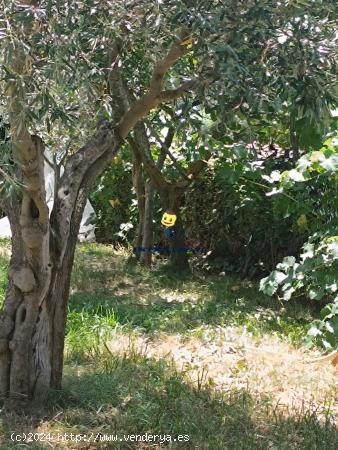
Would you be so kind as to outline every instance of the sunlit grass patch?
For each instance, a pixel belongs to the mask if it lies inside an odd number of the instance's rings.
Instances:
[[[8,277],[7,273],[9,261],[10,251],[10,240],[8,239],[0,239],[0,308],[3,303],[4,298],[7,285]]]
[[[114,248],[110,245],[106,245],[100,244],[93,242],[84,242],[82,243],[77,245],[77,249],[76,250],[77,254],[82,254],[100,256],[104,256],[111,255]]]
[[[108,310],[102,306],[90,312],[84,308],[78,311],[72,309],[68,312],[66,332],[66,340],[65,344],[66,352],[66,359],[75,362],[82,362],[88,358],[88,356],[93,356],[99,353],[103,342],[111,338],[112,330],[116,324],[115,315],[113,310]]]
[[[234,326],[243,327],[254,336],[258,338],[266,333],[270,333],[297,345],[301,345],[307,328],[313,317],[311,309],[295,302],[289,302],[283,309],[278,303],[258,292],[257,286],[231,277],[224,278],[206,276],[202,274],[176,275],[162,267],[151,271],[128,263],[126,256],[121,249],[117,251],[111,246],[92,243],[78,244],[72,280],[72,295],[70,301],[70,312],[67,329],[70,334],[68,342],[75,346],[76,339],[71,337],[73,310],[78,314],[84,308],[87,313],[93,316],[92,322],[100,316],[101,312],[109,310],[109,317],[114,315],[116,322],[121,325],[148,333],[165,332],[187,334],[196,333],[196,337],[202,327],[207,326],[212,329],[221,326]],[[5,253],[0,259],[0,300],[4,296],[7,280],[9,240],[4,240]],[[83,330],[89,327],[91,336],[94,324],[88,320],[83,323]]]
[[[257,286],[231,277],[223,278],[206,276],[202,274],[176,275],[162,268],[149,271],[138,266],[128,265],[125,258],[115,254],[112,247],[110,257],[105,256],[94,261],[82,248],[77,257],[73,278],[72,295],[69,308],[84,307],[95,310],[100,305],[107,305],[115,311],[118,323],[142,330],[147,333],[165,332],[180,333],[192,333],[204,325],[211,327],[228,326],[246,327],[247,331],[258,337],[265,333],[271,333],[286,339],[297,345],[301,344],[307,326],[312,318],[309,310],[301,306],[289,305],[282,309],[280,304],[258,292]]]

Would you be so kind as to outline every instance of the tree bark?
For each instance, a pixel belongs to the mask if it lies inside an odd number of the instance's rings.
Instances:
[[[154,196],[155,190],[150,180],[147,180],[145,187],[145,208],[143,221],[142,244],[142,248],[144,249],[141,253],[140,261],[142,265],[147,267],[151,267],[152,261],[152,251],[151,251],[153,244],[153,210]]]
[[[176,217],[177,217],[175,225],[173,228],[174,233],[172,237],[168,238],[170,255],[170,266],[177,272],[190,272],[190,267],[186,249],[185,234],[184,227],[180,212],[180,199],[183,194],[184,190],[172,184],[161,190],[160,195],[164,211],[169,211],[175,213]]]
[[[78,233],[83,212],[90,188],[96,178],[116,153],[121,143],[119,136],[110,130],[102,130],[90,143],[70,158],[57,187],[57,193],[50,219],[45,201],[43,166],[43,147],[40,140],[33,136],[27,141],[26,156],[22,162],[22,177],[25,187],[21,197],[7,211],[12,231],[12,254],[9,273],[9,282],[3,309],[0,318],[0,395],[6,398],[6,405],[13,409],[21,409],[26,406],[33,407],[40,404],[45,398],[50,387],[61,389],[65,329],[71,273]]]
[[[49,237],[50,233],[48,215],[48,209],[45,199],[44,168],[43,148],[42,141],[36,137],[24,133],[18,137],[16,150],[21,166],[22,182],[25,187],[22,192],[21,204],[17,203],[12,211],[8,210],[12,231],[13,250],[9,273],[9,284],[1,317],[1,325],[0,337],[1,341],[0,358],[1,376],[0,383],[2,396],[9,394],[9,402],[19,406],[31,397],[31,392],[36,392],[36,400],[44,397],[49,387],[51,368],[48,345],[51,326],[46,300],[52,269],[49,252]]]
[[[142,246],[143,236],[143,229],[145,213],[145,185],[143,175],[143,169],[142,162],[141,158],[139,154],[133,150],[133,161],[132,176],[132,180],[136,195],[137,201],[139,219],[138,220],[138,225],[134,242],[135,244],[135,248],[134,252],[136,256],[137,260],[140,260],[142,253],[140,250]]]

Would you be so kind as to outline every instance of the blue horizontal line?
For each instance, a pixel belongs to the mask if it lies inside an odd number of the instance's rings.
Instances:
[[[156,253],[154,252],[163,253],[165,252],[170,253],[181,253],[191,251],[197,253],[206,253],[206,249],[198,247],[194,248],[174,248],[170,249],[169,247],[161,247],[157,246],[149,247],[144,247],[140,246],[138,247],[134,247],[133,250],[134,253],[143,252],[149,252]]]

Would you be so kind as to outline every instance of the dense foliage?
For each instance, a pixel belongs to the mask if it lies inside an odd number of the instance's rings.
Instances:
[[[96,182],[96,183],[90,195],[90,199],[96,212],[97,218],[95,223],[96,227],[96,239],[100,242],[117,242],[119,239],[119,233],[124,230],[124,225],[130,223],[130,221],[135,222],[133,211],[133,204],[134,208],[131,177],[131,164],[123,159],[121,156],[117,156],[110,164]],[[126,239],[132,241],[133,238],[134,224],[133,227],[129,227],[129,233],[123,235],[124,243]]]
[[[272,173],[269,180],[273,188],[271,193],[278,198],[279,207],[283,209],[285,217],[298,216],[298,226],[308,231],[309,236],[303,247],[299,259],[292,256],[286,257],[269,276],[261,281],[261,290],[270,295],[277,293],[285,300],[301,295],[305,295],[311,299],[328,302],[322,310],[321,319],[315,322],[309,331],[309,339],[321,343],[328,348],[335,347],[338,342],[338,231],[338,195],[337,184],[338,162],[338,152],[337,139],[327,141],[324,147],[319,151],[310,152],[299,159],[295,168],[289,171]]]
[[[187,195],[185,211],[188,225],[187,234],[189,238],[201,241],[208,250],[208,257],[199,262],[201,266],[213,271],[236,272],[243,276],[256,277],[269,271],[286,255],[296,253],[304,239],[303,235],[297,228],[292,218],[282,220],[280,212],[275,206],[274,199],[266,195],[269,190],[265,178],[273,169],[284,169],[291,166],[291,161],[285,158],[282,154],[277,157],[273,157],[273,152],[267,149],[267,154],[254,148],[242,144],[229,146],[225,149],[221,147],[218,156],[210,164],[209,170]]]

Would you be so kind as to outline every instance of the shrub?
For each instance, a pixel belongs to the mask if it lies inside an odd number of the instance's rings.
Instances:
[[[121,240],[121,232],[126,231],[123,229],[124,224],[130,223],[130,219],[132,211],[133,199],[131,171],[131,164],[124,161],[124,155],[118,155],[106,169],[96,183],[90,195],[90,199],[97,215],[96,226],[96,237],[99,242],[109,243]],[[129,227],[126,232],[128,236],[133,233],[133,227]]]
[[[321,318],[313,322],[309,330],[307,339],[310,344],[321,344],[328,349],[338,347],[338,219],[338,192],[337,188],[338,174],[338,151],[337,140],[330,139],[321,150],[309,153],[300,158],[294,170],[274,174],[274,179],[270,178],[271,184],[278,183],[278,187],[274,187],[271,193],[278,197],[276,201],[280,208],[285,208],[289,215],[298,215],[297,223],[299,227],[308,229],[309,237],[303,246],[302,252],[298,261],[293,257],[286,257],[269,276],[261,280],[260,289],[270,295],[277,293],[285,300],[298,296],[302,296],[327,303],[321,311]],[[282,195],[283,203],[278,201]]]
[[[258,276],[269,273],[287,254],[297,254],[306,237],[306,232],[295,227],[291,217],[285,217],[282,221],[280,211],[275,205],[275,199],[265,196],[269,188],[264,178],[274,170],[290,168],[291,164],[283,155],[276,158],[258,155],[252,150],[240,145],[237,145],[222,151],[222,155],[209,165],[208,169],[187,195],[185,211],[187,239],[209,249],[210,257],[204,260],[202,266],[210,270],[214,267],[219,271],[239,272],[243,276]]]

